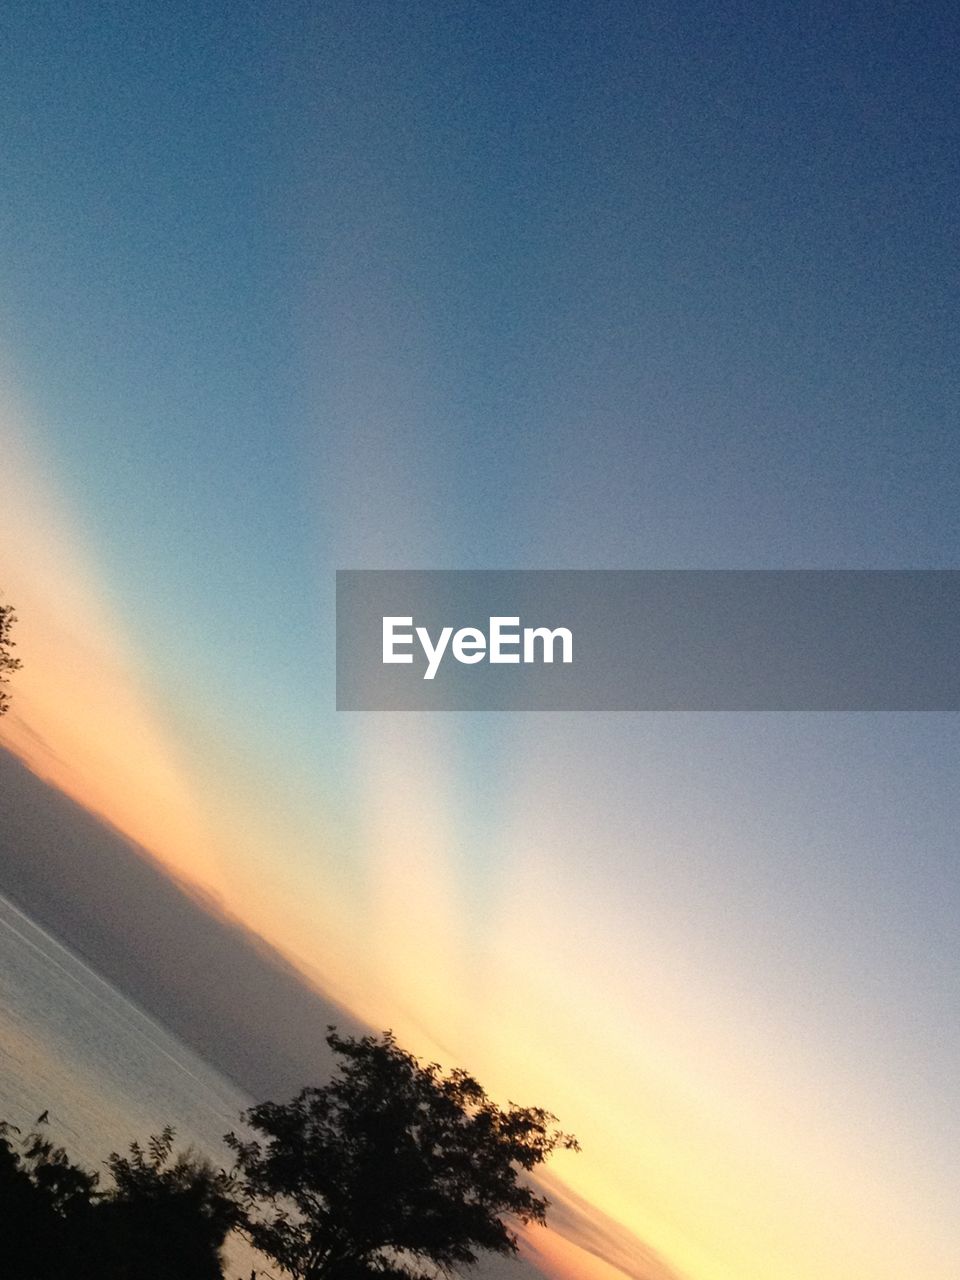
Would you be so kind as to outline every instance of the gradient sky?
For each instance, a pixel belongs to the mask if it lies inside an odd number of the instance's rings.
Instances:
[[[582,1244],[606,1222],[598,1276],[662,1277],[647,1248],[690,1280],[954,1280],[960,1271],[959,721],[951,715],[339,715],[333,711],[333,570],[338,567],[960,567],[958,10],[949,4],[406,3],[85,5],[42,1],[4,14],[0,58],[3,138],[0,286],[0,419],[4,464],[0,587],[19,610],[22,670],[3,738],[35,768],[216,896],[362,1016],[475,1071],[497,1093],[552,1106],[585,1148],[556,1166]],[[544,1267],[557,1276],[594,1274],[561,1241],[541,1239]]]

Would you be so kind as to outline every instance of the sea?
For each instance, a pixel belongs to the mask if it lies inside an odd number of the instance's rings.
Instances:
[[[175,1150],[190,1149],[229,1169],[233,1159],[222,1138],[230,1130],[242,1131],[241,1114],[253,1101],[8,900],[0,896],[0,1118],[28,1132],[44,1112],[49,1113],[44,1132],[76,1162],[98,1172],[111,1151],[125,1152],[134,1139],[142,1143],[168,1125],[175,1129]],[[248,1275],[258,1259],[239,1241],[227,1248],[227,1276]]]

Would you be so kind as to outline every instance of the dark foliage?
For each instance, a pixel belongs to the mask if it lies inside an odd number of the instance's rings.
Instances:
[[[147,1153],[135,1142],[126,1158],[113,1153],[107,1162],[111,1183],[101,1191],[98,1176],[72,1164],[63,1151],[37,1132],[21,1138],[17,1129],[0,1124],[0,1202],[3,1224],[2,1273],[21,1280],[177,1280],[222,1280],[220,1249],[242,1213],[229,1176],[186,1154],[171,1160],[173,1132],[169,1129],[151,1140]]]
[[[232,1179],[222,1171],[216,1171],[209,1162],[183,1153],[172,1159],[173,1131],[169,1128],[151,1139],[146,1153],[138,1143],[131,1144],[129,1157],[113,1153],[106,1162],[114,1185],[98,1207],[98,1228],[112,1244],[109,1275],[162,1279],[177,1276],[184,1280],[217,1280],[222,1274],[220,1251],[230,1231],[238,1224],[243,1214]],[[145,1245],[149,1247],[149,1263],[143,1263]]]
[[[75,1164],[46,1137],[47,1111],[28,1135],[0,1121],[0,1275],[16,1280],[224,1280],[222,1249],[232,1231],[242,1232],[261,1254],[295,1280],[430,1280],[469,1268],[482,1253],[511,1254],[517,1250],[516,1225],[545,1222],[547,1202],[522,1180],[558,1148],[576,1148],[576,1140],[556,1128],[554,1116],[540,1108],[497,1107],[469,1074],[422,1063],[398,1046],[392,1034],[347,1040],[330,1028],[328,1042],[340,1059],[339,1073],[323,1088],[305,1089],[288,1104],[263,1103],[246,1114],[255,1139],[226,1135],[238,1161],[232,1175],[189,1153],[174,1155],[172,1128],[107,1160],[105,1180]]]
[[[444,1075],[437,1064],[423,1064],[399,1047],[390,1032],[379,1038],[343,1039],[331,1028],[328,1042],[342,1060],[339,1075],[325,1087],[306,1089],[287,1104],[265,1103],[250,1110],[246,1121],[264,1140],[245,1141],[228,1134],[251,1207],[245,1229],[254,1245],[296,1280],[360,1280],[361,1276],[393,1280],[422,1280],[471,1266],[482,1252],[509,1254],[517,1251],[516,1224],[544,1223],[548,1203],[520,1178],[546,1160],[557,1147],[576,1148],[575,1139],[555,1128],[555,1117],[540,1108],[498,1107],[471,1076],[459,1069]]]
[[[21,664],[20,660],[14,657],[10,651],[16,646],[11,636],[13,624],[17,621],[13,606],[0,604],[0,716],[8,710],[9,704],[9,696],[5,687],[10,673],[20,668]]]

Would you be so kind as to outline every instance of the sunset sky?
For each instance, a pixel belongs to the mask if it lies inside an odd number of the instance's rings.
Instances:
[[[6,13],[0,55],[4,148],[0,226],[0,593],[18,609],[19,672],[0,742],[280,948],[320,987],[417,1051],[469,1067],[499,1097],[549,1105],[584,1146],[554,1163],[559,1233],[534,1238],[540,1265],[556,1280],[903,1280],[955,1280],[960,1271],[960,787],[960,723],[954,715],[336,714],[332,600],[336,568],[960,568],[958,11],[951,5],[340,2],[86,5],[44,0]]]

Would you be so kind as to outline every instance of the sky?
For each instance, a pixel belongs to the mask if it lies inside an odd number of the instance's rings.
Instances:
[[[907,1271],[954,1280],[960,1266],[960,1116],[958,723],[953,715],[399,715],[334,712],[333,592],[335,568],[958,568],[958,12],[948,4],[454,3],[85,5],[42,1],[2,17],[0,97],[4,146],[0,268],[0,592],[17,607],[20,671],[1,739],[29,764],[277,946],[330,995],[419,1051],[470,1067],[496,1094],[550,1105],[584,1148],[556,1162],[557,1194],[587,1244],[592,1217],[623,1232],[623,1252],[588,1266],[659,1280],[665,1268],[693,1280],[884,1280]],[[536,1239],[548,1275],[588,1275],[587,1254],[547,1235]]]

